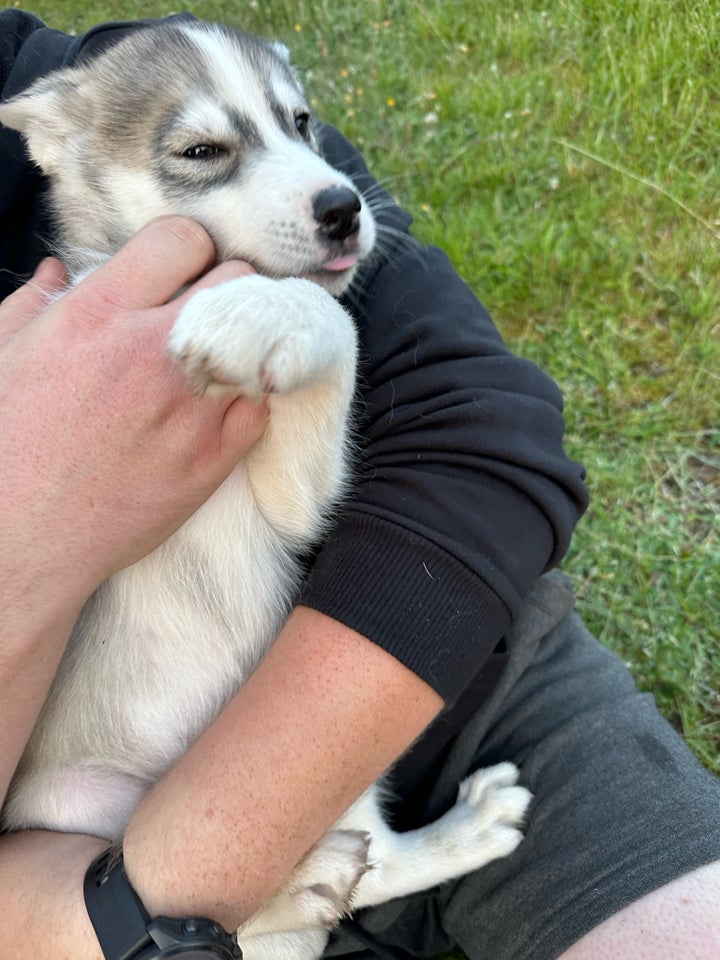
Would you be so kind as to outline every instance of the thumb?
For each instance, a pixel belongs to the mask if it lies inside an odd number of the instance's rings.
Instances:
[[[4,300],[0,307],[0,346],[44,312],[54,297],[62,292],[67,282],[67,275],[60,261],[53,258],[46,258],[39,264],[30,280]]]

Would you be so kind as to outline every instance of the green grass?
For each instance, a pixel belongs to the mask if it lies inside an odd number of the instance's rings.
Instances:
[[[718,277],[720,169],[720,14],[714,0],[670,4],[663,0],[563,0],[559,3],[405,0],[359,3],[197,2],[191,11],[282,39],[289,44],[321,116],[334,122],[362,147],[375,174],[416,216],[416,234],[447,248],[459,270],[488,305],[509,342],[550,371],[566,392],[570,452],[587,464],[594,505],[579,529],[565,567],[579,588],[581,612],[600,639],[620,652],[643,687],[655,690],[662,709],[709,767],[720,773],[720,281]],[[80,31],[103,19],[162,15],[174,8],[163,2],[56,2],[32,3],[33,10],[57,27]]]

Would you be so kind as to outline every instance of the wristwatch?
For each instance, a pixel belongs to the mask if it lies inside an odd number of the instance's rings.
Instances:
[[[106,960],[154,960],[158,958],[181,958],[185,960],[241,960],[242,954],[235,937],[229,933],[218,923],[209,919],[196,917],[176,918],[159,917],[151,918],[127,877],[121,853],[111,847],[93,861],[86,872],[84,883],[85,904],[103,953]]]

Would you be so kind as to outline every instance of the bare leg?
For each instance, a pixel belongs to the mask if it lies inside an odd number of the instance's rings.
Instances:
[[[563,954],[561,960],[673,960],[684,958],[695,960],[716,960],[720,955],[720,860],[682,877],[642,898],[599,925]]]

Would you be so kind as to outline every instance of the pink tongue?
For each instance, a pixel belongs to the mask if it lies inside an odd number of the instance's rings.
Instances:
[[[358,259],[357,255],[345,255],[327,262],[322,265],[323,270],[338,272],[348,269],[356,264]]]

